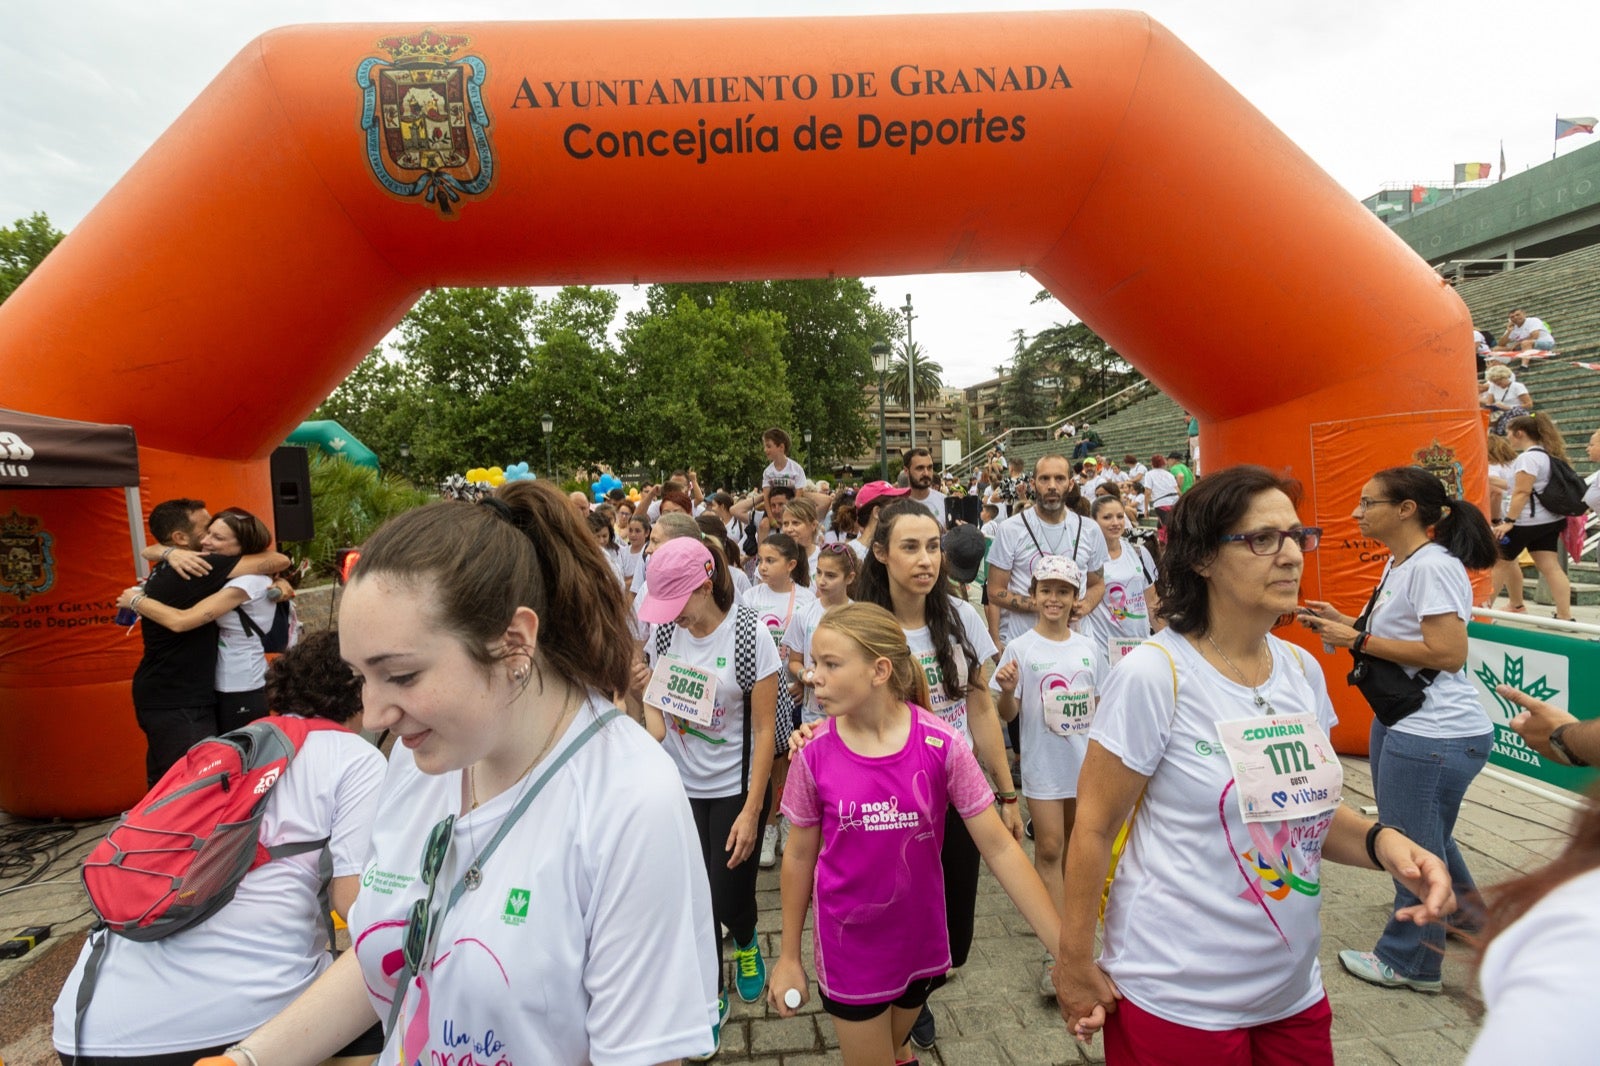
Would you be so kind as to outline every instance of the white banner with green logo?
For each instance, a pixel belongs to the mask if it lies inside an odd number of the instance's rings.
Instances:
[[[1540,756],[1509,728],[1509,722],[1518,709],[1493,691],[1495,686],[1503,683],[1584,719],[1600,716],[1600,643],[1563,634],[1474,621],[1469,624],[1468,674],[1497,732],[1489,764],[1559,788],[1581,793],[1594,781],[1597,770],[1566,767]]]

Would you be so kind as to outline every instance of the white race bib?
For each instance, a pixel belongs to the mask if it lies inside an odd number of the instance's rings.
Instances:
[[[717,682],[710,672],[670,656],[663,656],[658,660],[644,695],[644,702],[665,712],[698,725],[707,726],[713,722]]]
[[[1093,719],[1097,703],[1093,688],[1053,689],[1045,695],[1043,710],[1046,727],[1053,734],[1064,737],[1087,734]]]
[[[1113,636],[1108,639],[1108,661],[1110,666],[1114,667],[1130,652],[1144,643],[1146,638]]]
[[[1313,713],[1217,722],[1217,733],[1234,773],[1238,806],[1245,822],[1281,821],[1317,815],[1337,808],[1342,799],[1342,767],[1333,753],[1333,746]]]

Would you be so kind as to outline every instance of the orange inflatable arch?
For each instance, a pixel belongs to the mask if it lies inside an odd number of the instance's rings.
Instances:
[[[272,31],[248,45],[0,310],[0,376],[14,409],[136,427],[147,503],[184,495],[269,513],[267,456],[428,288],[1025,270],[1201,421],[1206,467],[1252,460],[1292,469],[1307,485],[1302,517],[1328,528],[1326,547],[1308,564],[1306,593],[1359,607],[1382,558],[1346,517],[1363,479],[1379,466],[1422,460],[1482,496],[1485,474],[1465,307],[1432,271],[1171,33],[1139,13],[1081,12],[714,21],[305,26]],[[22,814],[84,815],[119,810],[142,793],[142,744],[128,694],[139,643],[109,622],[115,593],[131,578],[121,503],[13,489],[0,494],[8,538],[51,536],[52,588],[0,594],[0,807]],[[1365,719],[1350,702],[1329,659],[1346,750],[1365,750]]]

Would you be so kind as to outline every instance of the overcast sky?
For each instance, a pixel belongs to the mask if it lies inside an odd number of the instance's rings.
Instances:
[[[1551,0],[1531,7],[1487,0],[1296,3],[1291,0],[1152,0],[1142,6],[1231,82],[1355,197],[1364,197],[1388,182],[1449,182],[1455,162],[1497,162],[1502,138],[1511,173],[1550,159],[1554,116],[1600,115],[1600,68],[1592,52],[1600,17],[1595,0]],[[842,0],[653,0],[508,2],[504,0],[277,0],[273,4],[210,0],[6,0],[0,14],[0,68],[8,72],[0,172],[0,226],[42,209],[58,228],[70,230],[243,45],[270,27],[306,22],[405,22],[438,20],[638,18],[933,12],[1105,6],[1069,3]],[[900,307],[911,292],[916,310],[915,337],[929,356],[944,365],[947,384],[966,385],[987,377],[1010,354],[1013,330],[1035,331],[1071,315],[1056,303],[1031,304],[1040,285],[1019,273],[869,279],[885,306]],[[643,291],[621,286],[624,311],[643,305]],[[1560,142],[1564,152],[1590,141],[1578,135]]]

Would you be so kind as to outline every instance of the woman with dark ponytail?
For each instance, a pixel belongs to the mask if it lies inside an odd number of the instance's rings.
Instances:
[[[1468,571],[1491,568],[1498,555],[1493,535],[1482,513],[1470,503],[1447,496],[1438,478],[1420,467],[1394,467],[1377,472],[1363,487],[1354,515],[1363,535],[1381,542],[1391,553],[1381,581],[1358,619],[1342,614],[1328,603],[1309,600],[1301,621],[1330,645],[1352,649],[1363,690],[1376,713],[1371,732],[1370,759],[1381,824],[1392,826],[1446,861],[1461,910],[1450,919],[1451,930],[1472,931],[1478,924],[1475,884],[1452,835],[1463,794],[1486,762],[1495,733],[1466,674],[1472,591]],[[1418,925],[1391,919],[1372,952],[1341,951],[1340,961],[1353,975],[1380,986],[1439,992],[1446,927]],[[1367,681],[1386,671],[1393,675],[1397,691],[1411,698],[1392,702],[1368,690]],[[1416,904],[1416,896],[1396,881],[1396,908]]]
[[[442,501],[395,516],[368,539],[340,606],[340,656],[360,680],[365,727],[397,734],[371,830],[371,847],[349,922],[353,945],[301,998],[226,1054],[235,1066],[314,1066],[378,1019],[384,1025],[384,1062],[427,1062],[465,1056],[459,1033],[490,1034],[485,1054],[516,1062],[665,1062],[709,1053],[714,1043],[716,983],[710,897],[690,806],[673,762],[653,739],[612,705],[629,684],[633,651],[621,588],[585,523],[547,482],[510,481],[479,502]],[[655,895],[673,902],[672,922],[640,901]]]
[[[1507,440],[1518,454],[1511,467],[1506,517],[1495,524],[1492,530],[1501,537],[1494,587],[1506,586],[1510,612],[1524,612],[1522,569],[1516,560],[1526,548],[1535,566],[1552,594],[1556,619],[1571,620],[1571,587],[1556,550],[1568,519],[1545,508],[1540,495],[1549,487],[1552,457],[1566,462],[1567,457],[1561,433],[1549,416],[1542,412],[1510,419],[1506,429]]]

